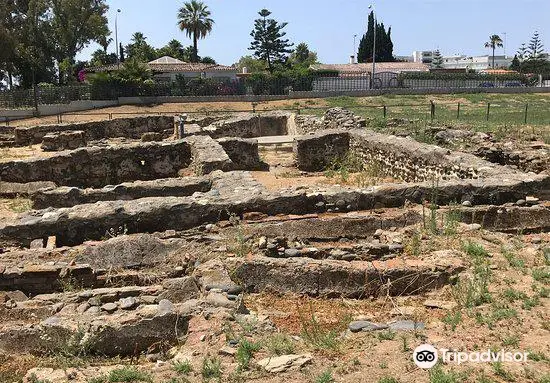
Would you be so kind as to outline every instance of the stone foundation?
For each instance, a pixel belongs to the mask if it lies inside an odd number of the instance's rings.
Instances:
[[[45,125],[26,127],[19,127],[15,128],[15,145],[22,146],[37,144],[41,143],[45,135],[49,133],[67,131],[85,131],[87,141],[121,137],[136,139],[140,139],[143,133],[150,132],[155,132],[162,133],[166,130],[174,130],[174,117],[166,116],[146,116],[148,117],[119,118],[108,120],[69,124]]]
[[[78,148],[87,146],[86,135],[84,131],[67,131],[65,132],[59,132],[49,133],[44,136],[42,142],[41,149],[45,151],[56,151],[73,150]]]
[[[70,207],[82,204],[94,203],[99,201],[128,200],[150,197],[179,196],[189,196],[196,192],[207,192],[211,186],[211,182],[208,178],[200,177],[186,177],[184,178],[176,178],[160,179],[149,181],[137,181],[129,183],[125,183],[115,186],[109,186],[99,189],[81,189],[74,187],[63,187],[37,191],[30,197],[33,202],[33,209],[43,209],[49,207]]]
[[[203,131],[214,138],[229,137],[252,138],[266,136],[279,136],[288,134],[288,121],[291,115],[289,112],[284,112],[274,111],[276,112],[249,113],[245,113],[220,121],[215,122],[208,126],[203,128]]]
[[[4,181],[22,183],[41,181],[52,181],[59,185],[87,187],[101,187],[109,184],[114,185],[129,181],[142,180],[150,180],[177,176],[179,170],[188,166],[191,161],[191,150],[189,144],[183,140],[163,143],[144,143],[105,148],[95,147],[84,148],[68,152],[62,152],[52,157],[13,161],[0,163],[0,179]]]
[[[266,170],[270,167],[260,159],[258,148],[258,141],[254,139],[230,138],[222,138],[217,140],[232,161],[233,165],[231,166],[231,170]]]
[[[334,162],[345,157],[349,150],[350,142],[350,137],[348,133],[341,131],[334,131],[326,130],[313,135],[299,137],[295,139],[293,149],[296,160],[297,166],[300,170],[309,171],[323,171]]]

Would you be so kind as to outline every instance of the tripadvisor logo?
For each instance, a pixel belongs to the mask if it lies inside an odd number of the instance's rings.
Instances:
[[[414,350],[413,359],[416,365],[421,368],[426,369],[434,367],[440,358],[443,363],[454,363],[458,365],[468,362],[476,363],[501,362],[526,362],[529,354],[528,352],[510,352],[503,350],[495,351],[489,350],[481,352],[457,352],[442,348],[438,350],[431,345],[425,344],[419,346]]]

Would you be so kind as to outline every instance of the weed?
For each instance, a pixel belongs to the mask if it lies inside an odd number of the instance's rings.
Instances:
[[[508,337],[503,339],[502,342],[503,346],[518,347],[519,345],[520,339],[518,336],[514,335]]]
[[[31,374],[27,379],[28,383],[52,383],[50,380],[38,379],[35,374]]]
[[[483,246],[479,244],[474,242],[469,241],[464,244],[463,245],[463,250],[470,256],[475,260],[478,260],[483,259],[489,257],[489,254]]]
[[[12,211],[16,213],[20,213],[27,212],[31,210],[32,210],[32,201],[29,199],[19,197],[15,197],[17,198],[10,200],[8,204],[8,208]]]
[[[294,344],[291,338],[284,334],[275,334],[267,339],[263,342],[266,348],[272,356],[273,355],[280,356],[280,355],[293,354],[295,350]]]
[[[455,331],[458,325],[462,320],[462,315],[460,311],[458,311],[454,313],[447,313],[445,317],[443,318],[443,322],[447,325],[451,326],[452,331]]]
[[[413,256],[415,257],[419,257],[421,253],[421,236],[420,232],[416,231],[415,231],[408,243],[406,247],[408,253]]]
[[[387,369],[388,367],[387,363],[385,362],[380,362],[379,364],[379,368],[383,369]]]
[[[511,382],[515,381],[513,374],[506,370],[501,362],[497,362],[493,363],[493,368],[495,375],[499,376],[501,378],[506,381]]]
[[[527,295],[524,293],[516,290],[512,288],[507,288],[502,294],[503,297],[510,302],[514,302],[518,300],[522,300],[527,298]]]
[[[508,262],[511,267],[523,269],[525,266],[525,261],[521,259],[516,256],[513,252],[508,249],[502,246],[501,251],[501,252],[504,257]]]
[[[324,349],[336,351],[340,347],[340,342],[338,339],[338,333],[334,330],[328,330],[322,327],[316,318],[314,314],[311,314],[310,320],[305,320],[301,317],[302,333],[302,338],[316,349]]]
[[[235,235],[234,241],[235,245],[230,249],[237,257],[243,257],[250,253],[251,249],[252,249],[247,240],[242,227],[239,217],[234,214],[230,214],[229,220],[233,225],[237,227],[237,231]]]
[[[402,351],[405,352],[411,351],[411,350],[408,344],[408,339],[406,335],[402,335],[401,337],[402,341]]]
[[[325,176],[329,178],[339,177],[340,181],[343,183],[348,183],[351,173],[359,172],[363,170],[363,164],[361,158],[352,152],[348,152],[343,156],[334,158],[327,167],[325,171]]]
[[[261,345],[258,343],[253,343],[243,338],[239,343],[238,350],[237,348],[236,358],[239,365],[239,370],[244,370],[248,369],[249,363],[253,357],[254,353],[261,349]]]
[[[110,372],[107,378],[107,382],[112,383],[116,383],[153,382],[152,378],[148,373],[141,372],[136,369],[132,367],[122,367],[124,368],[114,370]]]
[[[399,383],[399,382],[396,378],[390,377],[381,377],[383,378],[379,379],[377,383]]]
[[[446,372],[442,369],[440,365],[437,365],[429,371],[429,383],[458,383],[464,380],[462,375],[458,373],[452,371]]]
[[[429,210],[429,216],[426,220],[425,207],[423,203],[423,222],[424,230],[427,230],[431,233],[436,235],[438,234],[437,219],[437,212],[438,204],[437,206],[438,192],[438,180],[433,179],[431,185],[430,190],[430,194],[428,202]]]
[[[378,332],[377,336],[379,340],[392,340],[395,338],[396,334],[396,332],[391,330],[384,330],[386,331],[382,331]]]
[[[535,280],[545,284],[550,284],[550,269],[546,268],[536,268],[532,270],[532,276]]]
[[[448,236],[452,236],[457,234],[457,230],[458,224],[462,218],[462,213],[458,205],[454,204],[451,204],[448,210],[445,215],[444,227],[443,231],[444,235]]]
[[[178,362],[174,363],[173,367],[176,372],[183,375],[188,375],[193,369],[191,363],[188,361],[181,361],[183,362]]]
[[[535,296],[531,297],[526,297],[523,301],[522,308],[526,310],[530,310],[535,307],[541,305],[540,300],[538,296]]]
[[[203,360],[202,365],[201,374],[204,380],[209,381],[213,379],[220,380],[221,378],[221,361],[216,357],[211,357],[207,355]]]
[[[545,264],[549,266],[550,266],[550,247],[544,247],[542,250],[543,255]]]
[[[316,377],[315,382],[316,383],[332,383],[335,381],[330,370],[326,370],[320,375]]]
[[[546,356],[543,352],[539,352],[529,351],[528,358],[530,360],[538,362],[541,361],[549,361],[550,359],[550,358]]]

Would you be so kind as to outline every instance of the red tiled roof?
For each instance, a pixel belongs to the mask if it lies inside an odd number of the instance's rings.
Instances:
[[[357,74],[364,73],[364,74],[372,72],[372,63],[359,63],[355,64],[318,64],[312,65],[312,70],[335,70],[341,73],[352,73]],[[429,71],[429,66],[422,63],[400,62],[381,62],[376,64],[376,72],[386,72],[421,71]]]
[[[150,70],[155,72],[170,73],[193,72],[227,71],[235,71],[238,70],[234,67],[215,64],[193,63],[162,64],[146,63]],[[119,69],[119,64],[113,64],[112,65],[102,66],[100,67],[86,68],[90,71],[95,72],[104,72],[115,71]]]

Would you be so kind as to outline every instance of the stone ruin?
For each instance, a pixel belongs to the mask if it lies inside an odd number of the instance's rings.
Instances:
[[[550,230],[550,208],[543,201],[550,199],[550,172],[527,172],[470,154],[368,130],[366,120],[338,107],[321,118],[281,112],[233,115],[226,118],[208,116],[189,118],[185,137],[175,140],[173,118],[153,117],[14,129],[14,145],[42,144],[44,151],[55,150],[44,157],[0,162],[0,195],[5,198],[28,198],[33,210],[0,219],[0,319],[0,351],[41,354],[61,348],[84,331],[88,353],[112,356],[151,352],[151,347],[163,342],[170,345],[194,331],[193,320],[198,316],[247,314],[242,293],[300,294],[317,297],[343,297],[359,299],[384,295],[395,296],[420,294],[450,284],[467,266],[458,255],[435,251],[419,260],[405,256],[400,234],[423,221],[421,206],[436,192],[438,205],[461,204],[463,223],[503,232]],[[332,183],[274,188],[264,185],[258,175],[270,173],[270,164],[263,158],[271,149],[257,140],[273,136],[288,136],[295,167],[303,174],[322,173],[336,161],[352,155],[362,168],[370,167],[392,181],[370,186],[339,185]]]

